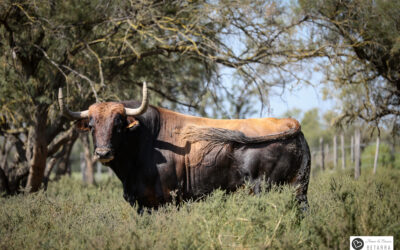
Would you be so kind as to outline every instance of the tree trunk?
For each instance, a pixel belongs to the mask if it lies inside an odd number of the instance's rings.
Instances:
[[[58,158],[54,157],[52,157],[48,162],[46,166],[46,167],[43,180],[44,190],[47,190],[47,188],[51,172],[53,170],[54,166],[56,163]]]
[[[48,155],[49,159],[47,163],[44,175],[43,183],[44,185],[44,189],[47,190],[47,186],[49,181],[50,175],[54,167],[60,160],[64,158],[65,155],[70,153],[70,147],[76,139],[77,137],[77,133],[74,127],[72,127],[67,131],[66,131],[60,136],[53,141],[48,147]]]
[[[7,162],[10,151],[12,147],[12,143],[10,143],[8,139],[5,135],[2,140],[4,140],[1,146],[0,155],[0,194],[3,193],[10,194],[9,182],[7,176],[5,172],[7,168]]]
[[[29,173],[26,188],[27,192],[34,192],[38,191],[41,185],[44,175],[46,165],[47,153],[46,129],[47,113],[47,107],[43,106],[41,107],[37,107],[35,116],[34,125],[30,128],[28,136],[28,145],[26,149],[27,153],[26,154],[28,160],[29,168]]]
[[[84,153],[84,157],[86,165],[85,170],[85,179],[86,184],[92,185],[95,184],[94,173],[94,162],[92,154],[91,154],[89,137],[87,133],[81,133],[80,136],[79,136],[82,143]]]
[[[78,137],[78,133],[75,132],[73,138],[64,145],[66,152],[60,159],[57,166],[55,180],[62,178],[60,177],[66,174],[70,174],[70,157],[73,146]]]
[[[5,135],[3,138],[3,142],[1,146],[0,153],[0,169],[1,167],[4,171],[6,168],[6,166],[8,157],[11,147],[10,143],[9,142],[7,137]],[[1,189],[0,191],[1,193]]]
[[[57,162],[58,161],[67,153],[67,142],[62,148],[62,150],[58,153],[52,157],[51,157],[46,166],[46,167],[43,180],[44,188],[44,190],[47,190],[48,183],[50,179],[50,175],[53,169]]]
[[[0,166],[0,194],[4,193],[6,194],[10,194],[10,191],[7,177],[4,172],[4,171]]]
[[[361,137],[359,128],[355,130],[354,141],[355,146],[354,148],[355,166],[355,170],[354,175],[355,179],[358,179],[360,177],[361,173],[361,161],[360,156],[361,152],[360,143]]]

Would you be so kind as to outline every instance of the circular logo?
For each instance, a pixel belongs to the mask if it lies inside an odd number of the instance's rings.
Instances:
[[[354,239],[353,240],[351,244],[352,246],[355,250],[359,250],[363,248],[364,247],[364,243],[362,239],[360,238],[356,238]]]

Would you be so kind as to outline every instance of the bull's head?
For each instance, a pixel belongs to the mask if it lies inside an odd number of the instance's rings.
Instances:
[[[114,150],[118,146],[119,140],[123,137],[123,133],[127,130],[134,130],[139,126],[139,122],[134,117],[142,114],[146,111],[148,106],[147,89],[146,83],[143,83],[143,97],[142,102],[139,108],[126,108],[122,103],[111,102],[97,103],[90,106],[88,110],[77,112],[70,111],[63,103],[63,96],[61,87],[59,90],[58,98],[61,111],[64,116],[73,120],[77,120],[76,125],[77,129],[81,131],[91,131],[92,133],[95,152],[95,155],[103,164],[111,161],[114,157]]]

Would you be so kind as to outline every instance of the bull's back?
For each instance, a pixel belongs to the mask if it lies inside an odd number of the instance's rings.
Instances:
[[[300,125],[298,121],[294,119],[288,118],[279,119],[275,118],[263,118],[241,119],[214,119],[191,116],[185,115],[168,110],[159,108],[160,114],[162,118],[176,124],[180,128],[187,126],[200,126],[205,127],[220,128],[237,131],[241,132],[247,136],[252,137],[256,137],[263,136],[285,132],[289,130],[296,130],[300,129]]]

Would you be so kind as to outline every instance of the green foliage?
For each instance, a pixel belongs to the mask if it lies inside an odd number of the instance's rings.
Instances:
[[[329,60],[319,59],[320,71],[325,73],[325,82],[333,84],[328,86],[326,91],[343,102],[337,107],[342,109],[342,114],[339,121],[352,121],[360,118],[368,122],[378,123],[383,119],[395,117],[398,124],[400,112],[398,108],[400,104],[399,92],[400,88],[400,58],[400,28],[399,24],[400,16],[400,2],[395,0],[299,0],[298,2],[301,15],[306,16],[312,24],[309,28],[309,47],[316,47],[320,54],[317,56],[326,56]],[[337,91],[332,91],[333,86]]]
[[[378,166],[381,167],[394,167],[394,160],[392,156],[390,146],[384,143],[380,143],[379,149],[378,160]],[[376,148],[376,144],[371,144],[364,149],[361,156],[362,164],[366,166],[373,166],[375,155]]]
[[[400,233],[400,204],[399,195],[400,171],[381,168],[375,176],[365,174],[357,181],[353,180],[347,172],[326,173],[316,176],[310,183],[309,196],[310,208],[306,214],[300,213],[294,201],[294,190],[288,187],[274,188],[270,193],[263,192],[259,195],[249,195],[249,188],[243,188],[232,194],[226,194],[219,189],[201,200],[185,202],[178,207],[172,204],[164,206],[157,211],[140,215],[123,200],[119,181],[111,179],[102,182],[96,187],[85,187],[78,181],[71,178],[64,178],[60,181],[49,186],[49,191],[30,195],[21,195],[0,199],[0,247],[13,249],[30,248],[84,249],[89,248],[153,249],[244,248],[301,249],[347,249],[350,235],[392,235],[396,238]],[[399,242],[395,240],[395,248],[399,248]]]
[[[301,121],[301,127],[304,134],[310,147],[316,150],[319,146],[319,139],[322,137],[324,141],[330,143],[332,139],[333,131],[333,127],[328,125],[326,119],[324,120],[320,118],[319,109],[315,108],[304,113],[303,117]]]
[[[302,116],[302,110],[297,108],[293,108],[293,109],[287,111],[281,116],[284,118],[293,118],[300,121]]]

